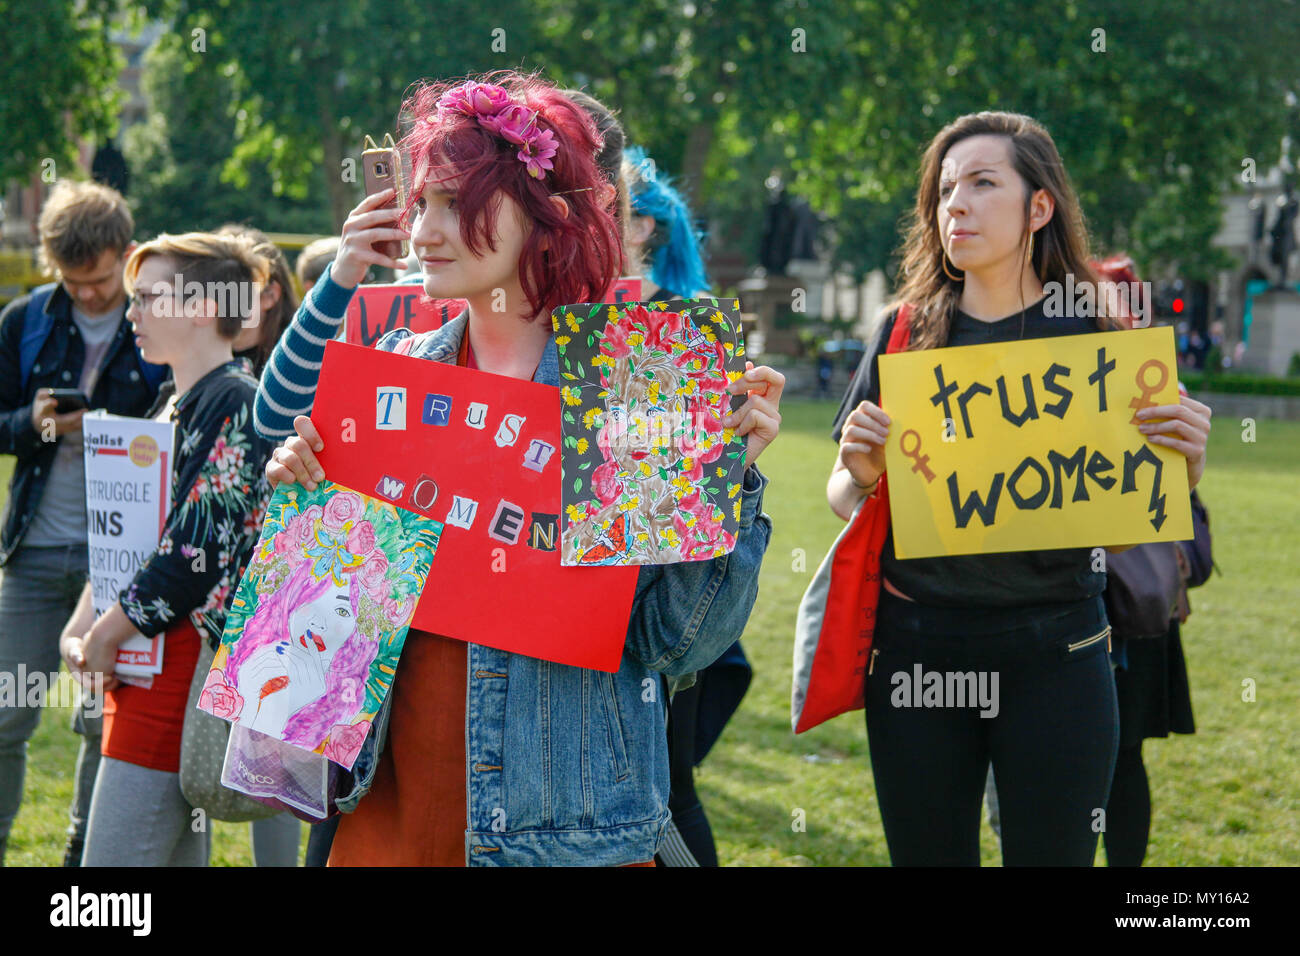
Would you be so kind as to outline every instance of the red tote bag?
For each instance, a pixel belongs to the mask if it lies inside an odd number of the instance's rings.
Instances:
[[[841,714],[864,707],[865,676],[870,653],[881,584],[880,557],[889,529],[890,516],[886,475],[882,475],[876,493],[862,501],[820,565],[798,608],[793,670],[792,725],[796,735]],[[910,339],[909,306],[901,306],[887,345],[887,354],[905,350]]]

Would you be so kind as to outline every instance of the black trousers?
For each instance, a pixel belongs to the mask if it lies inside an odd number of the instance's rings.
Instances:
[[[992,760],[1001,810],[1004,865],[1092,865],[1098,835],[1105,829],[1105,812],[1118,745],[1118,711],[1107,642],[1109,632],[1101,597],[1074,604],[1012,609],[946,609],[920,606],[882,591],[866,693],[866,719],[875,789],[893,865],[979,865],[979,831],[986,774]]]

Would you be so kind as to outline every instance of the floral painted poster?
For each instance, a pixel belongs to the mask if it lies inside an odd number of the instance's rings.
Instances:
[[[732,551],[738,528],[746,442],[721,423],[730,410],[743,404],[743,396],[730,396],[724,389],[744,372],[744,354],[736,300],[681,300],[669,302],[573,305],[553,312],[561,377],[562,426],[562,562],[567,565],[638,565],[710,559]]]
[[[443,527],[442,523],[325,480],[311,493],[298,484],[280,484],[271,500],[257,547],[236,592],[219,647],[198,705],[207,712],[330,759],[350,770],[391,683],[415,607],[423,588]]]

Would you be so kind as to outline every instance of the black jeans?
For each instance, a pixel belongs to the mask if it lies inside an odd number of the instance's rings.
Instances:
[[[928,608],[881,592],[870,674],[866,680],[866,718],[874,782],[893,865],[978,865],[981,809],[988,764],[992,760],[1001,809],[1004,865],[1091,865],[1104,818],[1118,744],[1118,711],[1108,649],[1108,626],[1101,597],[1074,604],[993,610]]]

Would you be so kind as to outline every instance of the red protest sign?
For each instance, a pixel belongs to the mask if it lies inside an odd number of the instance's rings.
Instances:
[[[610,302],[618,304],[625,302],[635,302],[641,300],[642,286],[642,281],[640,277],[621,277],[615,281],[612,287],[602,299],[603,302]]]
[[[319,460],[329,479],[441,521],[445,526],[411,626],[441,635],[561,663],[613,672],[619,668],[639,569],[634,567],[562,567],[559,552],[561,410],[557,388],[445,364],[333,342],[327,345],[312,418],[325,444]]]
[[[440,328],[463,311],[467,302],[457,299],[427,299],[420,284],[375,284],[359,286],[346,311],[344,342],[369,348],[383,335],[398,328],[405,328],[417,333]],[[639,301],[642,287],[640,277],[624,277],[615,281],[601,301],[614,302]]]
[[[458,315],[465,307],[464,301],[453,299],[432,300],[425,298],[422,286],[417,284],[360,285],[351,301],[346,314],[345,341],[352,344],[370,347],[384,334],[398,328],[406,328],[417,333],[439,328]]]

